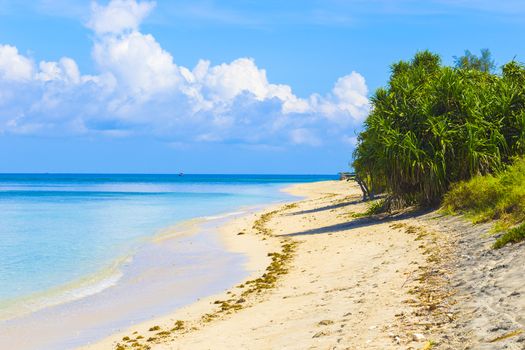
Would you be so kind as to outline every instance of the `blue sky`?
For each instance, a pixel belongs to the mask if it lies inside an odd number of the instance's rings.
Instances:
[[[525,5],[520,1],[445,0],[425,1],[394,0],[244,1],[148,1],[116,0],[109,2],[45,0],[27,2],[0,0],[0,172],[145,172],[240,173],[333,173],[346,169],[355,143],[355,138],[369,109],[367,98],[388,80],[389,64],[401,59],[408,59],[418,50],[429,49],[441,55],[446,64],[466,49],[490,48],[499,65],[514,58],[524,62],[525,50],[519,41],[525,32]]]

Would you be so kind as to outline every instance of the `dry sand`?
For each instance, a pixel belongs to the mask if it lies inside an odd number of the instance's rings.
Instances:
[[[150,321],[112,336],[85,349],[145,349],[454,349],[525,349],[518,333],[523,327],[524,298],[523,269],[525,257],[517,245],[494,253],[489,246],[494,237],[479,238],[488,230],[486,226],[475,227],[458,218],[444,218],[435,213],[408,213],[387,217],[359,217],[366,209],[357,186],[349,182],[330,181],[292,186],[288,192],[305,198],[295,203],[267,209],[264,213],[252,214],[230,222],[220,229],[225,243],[231,250],[245,253],[251,258],[247,267],[252,273],[248,280],[224,293],[204,299],[163,318]]]
[[[200,301],[164,318],[152,321],[117,334],[89,348],[95,349],[113,349],[118,342],[129,347],[138,336],[143,336],[135,343],[157,349],[345,349],[397,349],[401,345],[419,348],[425,345],[426,334],[404,334],[398,317],[414,308],[403,301],[411,298],[407,281],[417,272],[420,262],[424,261],[423,252],[413,233],[391,228],[391,220],[374,220],[354,218],[354,214],[366,210],[358,187],[348,182],[331,181],[297,185],[289,189],[291,194],[306,197],[295,204],[268,209],[262,221],[260,214],[242,218],[223,227],[222,233],[227,246],[234,251],[242,251],[250,256],[249,270],[254,271],[250,279],[260,277],[271,261],[267,253],[280,251],[284,243],[295,242],[293,257],[283,263],[287,270],[287,274],[277,275],[276,287],[243,295],[248,285]],[[213,304],[217,300],[230,300],[225,311],[221,313],[221,304]],[[252,228],[257,217],[265,232],[260,232],[261,227]],[[183,327],[174,327],[177,320],[185,321]],[[239,311],[228,307],[238,305]],[[132,341],[121,341],[127,336]],[[148,330],[158,325],[160,329]],[[202,318],[206,313],[213,316]]]
[[[509,246],[496,250],[491,247],[498,235],[491,235],[491,224],[473,225],[460,217],[441,216],[436,213],[430,213],[419,218],[423,224],[447,235],[454,248],[454,253],[446,264],[448,271],[448,288],[454,292],[453,303],[448,312],[454,315],[453,320],[444,326],[437,338],[440,342],[439,349],[456,350],[465,349],[494,350],[498,349],[519,350],[525,349],[525,242]]]

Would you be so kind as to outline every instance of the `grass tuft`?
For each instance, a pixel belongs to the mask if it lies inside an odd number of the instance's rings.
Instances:
[[[365,216],[376,215],[385,212],[385,203],[386,205],[385,199],[380,199],[369,203],[367,209],[365,213]]]
[[[509,243],[517,243],[521,241],[525,240],[525,223],[523,223],[511,229],[498,238],[493,245],[493,248],[496,249],[502,248],[504,246]]]

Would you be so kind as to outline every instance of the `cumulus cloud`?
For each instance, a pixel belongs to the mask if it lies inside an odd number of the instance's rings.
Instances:
[[[368,91],[365,80],[357,71],[339,78],[329,93],[298,97],[289,85],[272,83],[268,80],[266,70],[257,66],[253,58],[239,58],[231,62],[213,65],[208,60],[200,60],[192,69],[177,65],[172,55],[151,35],[140,32],[140,24],[156,5],[152,1],[112,0],[105,6],[93,2],[91,18],[86,25],[94,32],[92,55],[98,69],[97,75],[82,75],[74,59],[63,57],[55,61],[34,63],[32,59],[19,53],[15,46],[0,45],[0,132],[60,134],[69,133],[98,133],[109,135],[151,134],[159,136],[171,142],[216,142],[223,141],[253,144],[289,144],[319,146],[326,140],[343,139],[344,130],[359,125],[369,112]]]
[[[24,56],[19,54],[17,48],[9,45],[0,45],[0,79],[5,80],[21,81],[26,80],[31,80],[33,73],[33,64],[31,60]]]
[[[106,34],[120,34],[127,31],[136,31],[144,18],[152,11],[155,6],[155,2],[145,1],[141,2],[137,2],[133,0],[111,0],[107,6],[100,5],[96,2],[92,2],[92,15],[90,20],[87,25],[91,29],[97,34],[101,35]]]
[[[67,57],[63,57],[57,62],[48,62],[44,61],[40,62],[39,66],[40,72],[36,76],[37,79],[43,81],[62,81],[73,84],[77,84],[81,82],[81,78],[80,73],[78,67],[76,63],[73,59]]]
[[[160,47],[159,43],[151,36],[134,31],[126,35],[105,37],[97,40],[94,46],[93,55],[96,62],[103,71],[113,74],[119,82],[119,87],[126,92],[136,96],[141,95],[148,96],[155,93],[172,90],[176,88],[180,76],[178,68],[174,63],[171,55]]]

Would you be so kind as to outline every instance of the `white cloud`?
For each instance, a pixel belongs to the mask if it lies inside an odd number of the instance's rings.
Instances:
[[[228,64],[224,63],[210,68],[210,62],[203,62],[198,68],[198,72],[196,82],[203,87],[213,100],[230,100],[244,92],[250,92],[258,100],[263,100],[268,97],[268,89],[270,85],[267,80],[265,70],[257,68],[253,60],[245,58],[240,58]]]
[[[71,58],[63,57],[57,62],[49,62],[43,61],[39,63],[40,72],[36,74],[36,78],[45,82],[48,81],[54,81],[58,80],[63,81],[69,83],[76,84],[80,83],[81,78],[79,70],[77,65],[75,61]]]
[[[228,63],[213,65],[208,61],[200,60],[193,69],[178,66],[170,53],[163,49],[153,36],[139,32],[140,23],[155,6],[154,2],[138,2],[131,0],[112,0],[105,6],[93,2],[91,18],[87,24],[94,32],[93,58],[99,70],[96,76],[82,75],[73,59],[64,57],[52,62],[42,61],[36,66],[30,58],[19,54],[14,46],[0,46],[0,90],[10,93],[0,93],[0,132],[48,133],[96,133],[121,136],[135,133],[156,135],[173,142],[217,142],[224,141],[251,144],[291,144],[315,146],[344,139],[344,131],[361,123],[369,111],[368,92],[365,80],[357,71],[339,78],[331,91],[325,94],[313,94],[304,98],[297,96],[289,85],[272,83],[268,79],[265,69],[258,67],[253,58],[240,58]]]
[[[96,2],[92,2],[92,15],[90,20],[87,25],[91,29],[98,34],[120,34],[127,31],[136,31],[144,18],[152,11],[155,6],[155,2],[147,1],[136,2],[135,0],[111,0],[107,6],[100,5]]]
[[[364,77],[359,74],[353,71],[350,75],[345,76],[338,79],[334,86],[333,91],[334,95],[338,98],[338,100],[344,104],[352,104],[360,107],[366,105],[368,102],[366,96],[368,93],[368,89],[366,85]]]
[[[175,88],[180,76],[177,66],[173,62],[173,58],[169,53],[162,49],[158,42],[151,35],[147,35],[137,32],[132,32],[128,34],[116,36],[106,36],[97,40],[93,50],[93,55],[96,62],[102,71],[108,72],[114,75],[120,83],[119,87],[125,91],[135,95],[139,95],[148,96],[155,93],[169,90]]]
[[[332,91],[334,99],[329,100],[328,104],[334,106],[337,112],[335,113],[346,114],[355,121],[362,121],[369,111],[369,102],[367,97],[368,91],[364,77],[358,73],[352,72],[351,74],[340,78],[336,82]]]
[[[0,79],[5,80],[21,81],[26,80],[31,80],[33,73],[33,62],[28,58],[24,56],[19,54],[17,48],[9,45],[0,45]]]
[[[294,129],[290,131],[290,133],[291,139],[294,144],[304,144],[314,146],[318,146],[322,144],[322,141],[310,130],[303,128],[297,128],[299,129]]]
[[[283,113],[304,113],[311,110],[307,101],[299,98],[293,94],[290,86],[279,84],[272,84],[268,81],[265,70],[257,67],[254,60],[250,58],[239,58],[230,63],[224,63],[216,66],[210,67],[210,62],[201,60],[191,72],[185,68],[181,68],[181,72],[188,84],[188,94],[197,99],[203,102],[203,108],[208,109],[215,107],[219,104],[229,103],[237,97],[243,94],[250,94],[258,101],[262,101],[275,98],[283,102]]]

